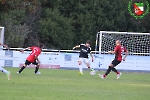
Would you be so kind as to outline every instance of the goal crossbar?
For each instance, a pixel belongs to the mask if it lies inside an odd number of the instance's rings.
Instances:
[[[150,35],[150,33],[142,33],[130,32],[120,32],[108,31],[102,31],[98,32],[98,34],[102,33],[106,33],[111,34],[109,33],[116,34],[132,34],[135,35],[133,34],[140,35]]]

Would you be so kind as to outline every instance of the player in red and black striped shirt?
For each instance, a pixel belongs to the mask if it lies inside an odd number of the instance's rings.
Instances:
[[[29,47],[23,50],[21,50],[21,52],[24,52],[24,50],[28,50],[28,49],[32,50],[32,51],[28,57],[27,58],[24,64],[25,65],[21,67],[21,68],[17,73],[17,74],[21,73],[24,69],[25,68],[27,68],[25,67],[31,64],[31,63],[35,65],[36,65],[35,72],[35,74],[40,74],[40,72],[38,72],[40,64],[40,62],[38,58],[38,57],[41,53],[41,52],[44,47],[43,43],[42,45],[41,43],[39,47],[34,46],[30,47]]]
[[[111,70],[115,72],[117,75],[117,79],[119,79],[121,75],[122,74],[118,71],[117,70],[115,67],[119,64],[120,64],[122,60],[125,61],[126,58],[128,54],[128,50],[127,52],[126,48],[124,48],[121,44],[120,40],[117,40],[116,42],[116,46],[114,50],[115,51],[108,51],[108,53],[115,54],[115,58],[111,63],[108,68],[105,74],[104,75],[100,75],[99,73],[99,75],[102,79],[106,77],[111,71]],[[122,56],[125,51],[125,55],[123,59],[122,57]]]

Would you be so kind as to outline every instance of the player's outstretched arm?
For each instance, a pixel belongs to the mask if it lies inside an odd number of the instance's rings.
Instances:
[[[73,47],[73,50],[77,48],[80,48],[80,45],[76,45],[78,46]]]
[[[125,52],[125,55],[123,59],[124,62],[129,53],[128,50]]]
[[[32,48],[28,47],[23,50],[30,50]]]
[[[24,52],[26,50],[30,50],[32,48],[28,47],[27,48],[20,50],[20,52]]]
[[[10,49],[9,48],[7,45],[3,44],[0,43],[0,45],[6,48],[6,49]]]
[[[108,53],[113,54],[117,53],[115,52],[117,51],[108,51]]]

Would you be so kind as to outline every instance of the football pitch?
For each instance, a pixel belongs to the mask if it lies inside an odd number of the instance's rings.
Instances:
[[[18,68],[6,68],[11,71],[12,75],[12,80],[8,81],[5,75],[6,74],[0,73],[0,100],[149,100],[150,98],[150,73],[133,73],[123,72],[121,78],[117,80],[116,78],[116,74],[114,73],[110,73],[110,75],[105,79],[101,79],[98,77],[98,73],[105,73],[103,72],[97,72],[95,76],[91,76],[88,71],[84,71],[84,75],[82,76],[78,75],[78,70],[73,70],[51,69],[40,69],[41,75],[37,75],[33,74],[34,69],[30,68],[26,68],[21,74],[16,74],[16,72],[20,69]]]

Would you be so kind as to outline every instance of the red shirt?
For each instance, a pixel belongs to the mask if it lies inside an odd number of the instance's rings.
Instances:
[[[34,62],[36,60],[35,57],[35,56],[39,56],[41,52],[41,48],[34,46],[30,47],[30,48],[32,51],[28,57],[27,58],[28,61],[30,62]]]
[[[122,61],[122,58],[123,52],[127,52],[127,50],[121,45],[117,45],[114,50],[116,52],[115,55],[115,59],[120,60],[118,61]]]

